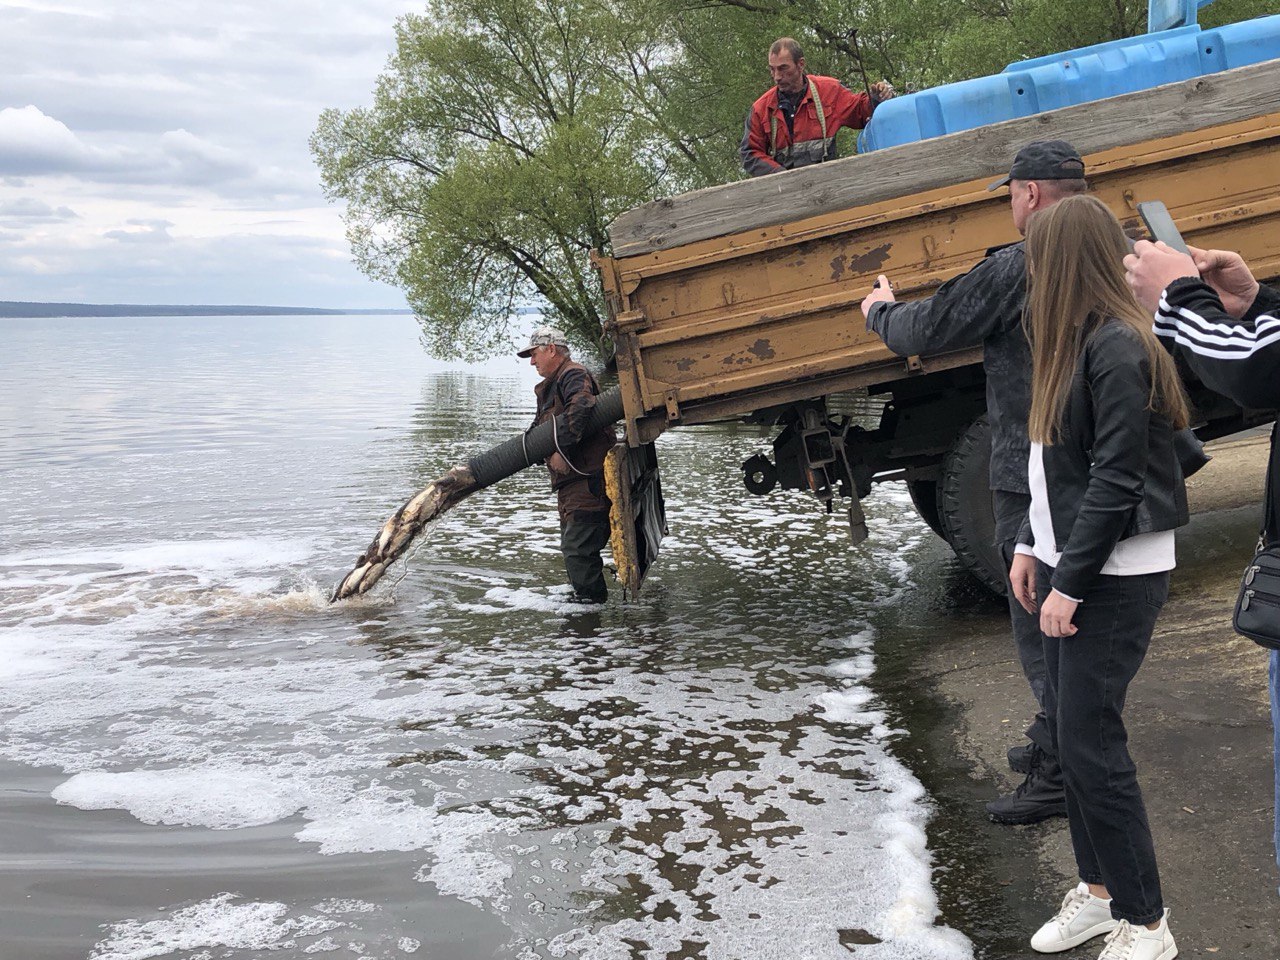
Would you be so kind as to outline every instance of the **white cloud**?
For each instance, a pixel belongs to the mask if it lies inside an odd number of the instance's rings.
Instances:
[[[31,197],[20,196],[14,199],[0,202],[0,225],[22,227],[33,221],[66,220],[79,218],[77,213],[67,206],[53,207],[41,200]]]
[[[19,109],[9,108],[0,109],[0,174],[20,174],[60,172],[82,169],[90,162],[90,152],[66,125],[46,115],[32,104]]]
[[[21,108],[0,108],[0,174],[28,177],[70,175],[87,182],[183,186],[215,186],[223,184],[241,184],[256,177],[254,165],[233,151],[182,129],[166,131],[157,136],[132,137],[133,146],[116,144],[108,148],[87,144],[63,123],[31,105]]]
[[[127,221],[128,228],[107,231],[102,235],[106,238],[126,243],[143,244],[171,243],[173,239],[167,231],[175,224],[165,220],[142,220],[134,219]]]
[[[228,232],[206,237],[181,236],[169,223],[131,223],[96,236],[77,236],[72,244],[61,242],[51,235],[25,236],[14,243],[11,235],[0,234],[0,288],[10,300],[131,303],[267,304],[326,307],[403,306],[403,301],[393,296],[380,301],[369,297],[353,302],[351,291],[366,283],[352,266],[345,243],[304,236]]]
[[[138,0],[128,5],[86,0],[2,0],[5,24],[0,40],[6,80],[0,92],[0,274],[5,298],[153,302],[187,300],[174,285],[185,282],[207,302],[261,302],[359,306],[402,306],[399,292],[364,279],[351,267],[338,210],[325,204],[306,143],[321,109],[366,104],[393,44],[395,17],[423,6],[422,0],[278,0],[270,4],[236,0],[210,5],[187,0]],[[202,267],[218,274],[217,284],[202,280]],[[212,260],[184,262],[176,252]],[[147,263],[135,258],[145,248]]]

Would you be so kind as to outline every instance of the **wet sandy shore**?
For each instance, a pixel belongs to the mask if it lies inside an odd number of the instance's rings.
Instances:
[[[1267,447],[1264,437],[1219,443],[1212,451],[1216,459],[1189,483],[1193,521],[1179,536],[1179,567],[1148,658],[1130,692],[1126,718],[1157,845],[1164,892],[1182,957],[1280,958],[1280,899],[1272,844],[1272,740],[1267,700],[1265,650],[1233,633],[1229,620],[1241,572],[1255,542]],[[938,887],[948,919],[973,938],[979,956],[991,958],[1035,957],[1025,942],[1075,880],[1065,818],[1027,827],[1002,827],[985,821],[981,804],[1020,782],[1006,767],[1005,750],[1020,740],[1033,703],[1013,652],[1001,605],[979,597],[947,597],[945,583],[925,603],[954,605],[955,632],[895,653],[886,683],[918,748],[910,761],[939,804],[931,841],[939,857]],[[1069,958],[1097,956],[1100,940],[1062,955]]]

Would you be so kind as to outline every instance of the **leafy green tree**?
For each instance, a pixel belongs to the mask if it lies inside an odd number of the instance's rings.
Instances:
[[[674,42],[656,7],[638,3],[623,17],[616,4],[599,0],[436,0],[427,14],[406,16],[397,23],[395,52],[368,108],[323,113],[311,143],[328,195],[347,202],[348,237],[362,271],[402,287],[423,327],[425,347],[436,356],[477,358],[506,344],[514,306],[537,298],[577,342],[601,348],[601,289],[587,258],[591,249],[608,249],[606,226],[617,214],[660,193],[702,185],[727,173],[718,148],[708,151],[698,125],[672,108],[677,73]]]
[[[324,111],[310,143],[328,196],[346,203],[347,232],[357,264],[367,275],[400,286],[421,323],[425,348],[436,356],[477,358],[508,346],[515,306],[538,301],[580,346],[607,355],[602,292],[588,253],[609,248],[607,226],[618,214],[648,200],[741,177],[737,149],[746,108],[770,84],[764,56],[771,41],[786,34],[802,42],[810,71],[839,77],[856,90],[862,83],[848,29],[857,26],[864,69],[871,80],[888,77],[902,91],[998,72],[1009,62],[1140,33],[1146,29],[1146,0],[430,0],[425,14],[404,16],[396,25],[396,49],[366,108]],[[1274,0],[1220,0],[1202,12],[1201,21],[1213,26],[1265,13]]]

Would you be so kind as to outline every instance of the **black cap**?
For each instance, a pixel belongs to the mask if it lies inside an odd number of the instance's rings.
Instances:
[[[1033,141],[1019,150],[1007,175],[991,183],[987,189],[993,191],[1008,184],[1010,180],[1049,180],[1080,179],[1084,178],[1084,164],[1077,150],[1069,143],[1063,140]]]

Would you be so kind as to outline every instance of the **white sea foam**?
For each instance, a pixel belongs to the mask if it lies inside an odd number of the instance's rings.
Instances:
[[[409,795],[377,786],[358,794],[332,800],[307,811],[310,822],[295,834],[300,841],[319,844],[319,852],[326,854],[369,852],[398,850],[405,851],[430,847],[449,827],[443,824],[436,810],[417,806]]]
[[[550,613],[576,612],[591,608],[570,600],[570,590],[558,587],[549,589],[494,587],[484,593],[485,603],[460,604],[458,608],[475,613],[506,613],[516,610]]]
[[[194,539],[125,544],[105,549],[88,549],[71,552],[56,550],[0,555],[0,567],[65,568],[66,581],[55,575],[51,582],[76,582],[74,572],[93,567],[105,567],[124,572],[188,571],[237,576],[245,572],[270,567],[286,567],[303,563],[312,555],[312,548],[304,541],[293,540],[229,539]]]
[[[124,809],[143,822],[226,829],[297,818],[296,839],[320,855],[408,852],[418,866],[405,874],[500,918],[525,956],[631,957],[633,939],[653,958],[686,942],[705,943],[706,960],[848,956],[833,931],[858,926],[886,942],[858,948],[859,957],[947,960],[971,955],[962,937],[936,925],[923,827],[928,811],[918,784],[885,750],[891,732],[884,708],[862,684],[875,668],[867,606],[795,602],[783,584],[826,562],[845,533],[821,514],[732,504],[720,515],[675,507],[661,567],[641,604],[605,608],[604,625],[575,635],[564,588],[526,585],[525,565],[537,560],[558,577],[553,535],[539,511],[492,507],[492,496],[470,512],[456,551],[511,552],[504,525],[532,529],[540,545],[503,570],[469,573],[451,565],[447,583],[419,574],[404,581],[407,603],[376,599],[329,609],[325,591],[290,568],[318,554],[315,543],[290,539],[177,541],[9,556],[25,584],[0,670],[0,706],[8,737],[0,752],[11,759],[61,767],[69,775],[54,797],[79,809]],[[244,903],[228,894],[158,919],[148,914],[110,928],[97,956],[133,959],[182,951],[413,952],[418,940],[373,941],[352,927],[360,908]],[[870,559],[882,598],[910,584],[900,537]],[[618,920],[619,890],[644,892],[635,914]],[[806,637],[808,660],[779,638],[793,631]]]
[[[275,902],[240,902],[234,893],[223,893],[206,901],[177,910],[166,918],[144,922],[130,920],[113,925],[91,955],[91,960],[146,960],[204,948],[225,948],[273,951],[297,946],[299,938],[311,938],[342,927],[343,923],[324,916],[304,915],[291,918],[286,904]]]
[[[123,809],[145,823],[201,826],[216,829],[229,829],[266,824],[291,816],[307,803],[306,792],[287,782],[243,770],[225,770],[206,768],[114,773],[90,772],[77,774],[53,790],[54,800],[86,810]]]

